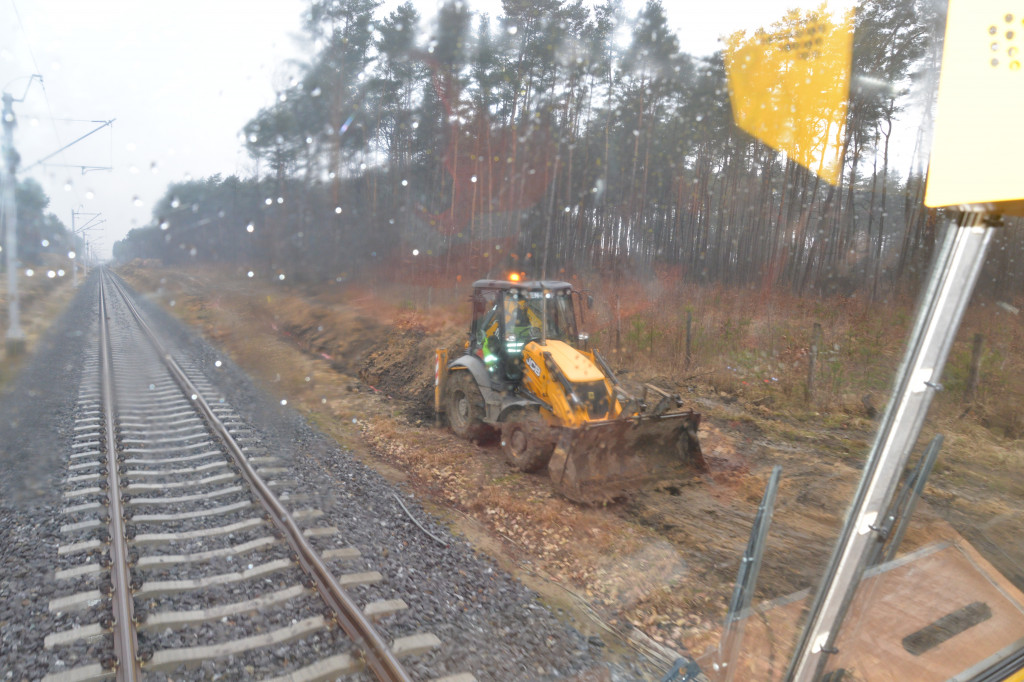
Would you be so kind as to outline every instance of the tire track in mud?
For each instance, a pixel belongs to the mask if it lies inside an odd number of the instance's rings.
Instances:
[[[706,403],[700,408],[707,410],[700,431],[701,443],[712,470],[712,475],[674,492],[654,491],[635,496],[617,512],[625,519],[651,529],[676,547],[688,564],[692,577],[722,595],[730,593],[772,465],[782,465],[782,477],[758,588],[759,597],[771,599],[813,587],[820,579],[860,472],[807,444],[777,440],[745,416],[739,420],[734,408]]]

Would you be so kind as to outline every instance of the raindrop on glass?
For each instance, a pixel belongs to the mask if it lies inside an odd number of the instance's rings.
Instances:
[[[246,227],[246,231],[251,234],[254,230],[254,226],[253,223],[249,223]]]

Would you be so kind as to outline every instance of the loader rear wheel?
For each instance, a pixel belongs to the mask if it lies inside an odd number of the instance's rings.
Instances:
[[[535,472],[546,466],[552,455],[555,443],[550,427],[543,420],[536,409],[519,408],[511,411],[501,426],[501,445],[508,464],[517,470],[525,472]]]
[[[447,381],[446,411],[452,431],[457,435],[468,440],[481,441],[486,439],[490,429],[484,421],[485,407],[481,392],[469,370],[460,370],[451,372]]]

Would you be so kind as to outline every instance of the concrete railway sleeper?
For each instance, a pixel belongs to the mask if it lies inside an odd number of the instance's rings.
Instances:
[[[253,432],[203,377],[191,378],[165,348],[115,278],[106,274],[99,278],[98,342],[86,359],[63,490],[65,504],[54,577],[61,589],[48,605],[61,628],[44,639],[54,661],[45,682],[207,677],[215,672],[255,679],[322,680],[369,670],[379,680],[411,680],[398,658],[425,653],[442,645],[432,633],[413,632],[385,640],[373,623],[408,607],[400,598],[374,599],[360,606],[346,590],[381,582],[385,577],[375,570],[338,571],[362,558],[358,548],[333,545],[339,530],[325,523],[321,509],[286,509],[285,504],[305,503],[307,496],[288,477],[287,464],[262,448],[244,446]]]

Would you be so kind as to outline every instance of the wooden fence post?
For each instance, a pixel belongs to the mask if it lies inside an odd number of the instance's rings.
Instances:
[[[815,322],[813,328],[812,338],[809,351],[809,361],[807,382],[805,394],[806,401],[810,402],[813,396],[815,367],[822,334],[822,328],[820,323]]]
[[[615,305],[616,322],[615,333],[615,350],[617,354],[621,353],[621,323],[620,300],[619,294],[616,294]]]
[[[689,370],[692,360],[691,347],[692,315],[692,311],[687,310],[685,348],[685,369]]]
[[[975,333],[973,341],[972,358],[964,398],[965,401],[971,401],[975,398],[980,378],[980,367],[982,355],[984,336],[980,333]]]

